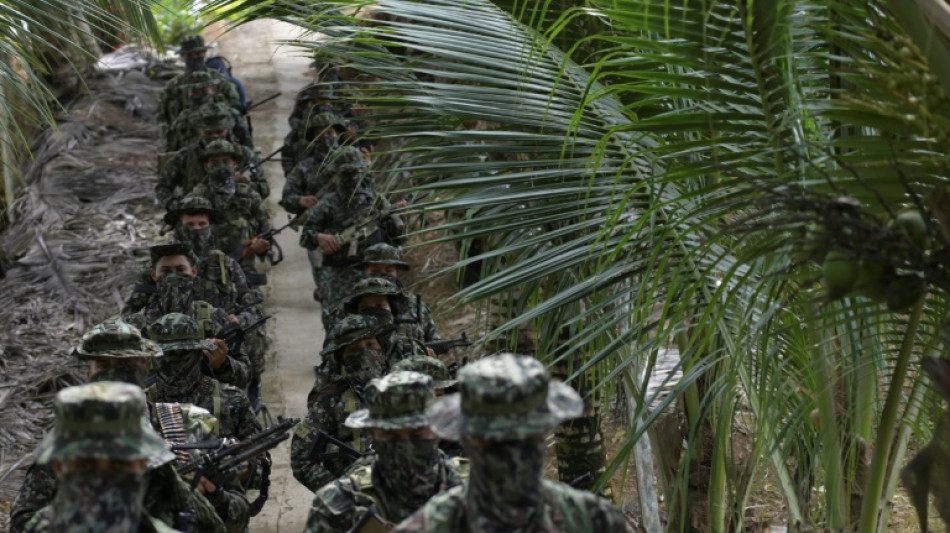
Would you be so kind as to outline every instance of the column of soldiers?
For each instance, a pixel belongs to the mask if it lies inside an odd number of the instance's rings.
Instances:
[[[363,126],[336,95],[348,80],[332,67],[298,94],[281,156],[286,180],[280,204],[300,227],[300,245],[307,249],[326,336],[307,403],[308,416],[293,429],[291,464],[295,479],[315,493],[306,532],[432,531],[437,532],[631,532],[623,513],[598,496],[542,479],[546,436],[561,422],[580,415],[584,404],[574,390],[551,379],[543,365],[531,357],[502,353],[465,365],[456,377],[437,356],[445,347],[427,304],[404,285],[399,274],[410,269],[400,250],[407,231],[396,211],[407,202],[389,203],[377,190],[372,171],[373,143],[360,137]],[[39,450],[12,512],[12,531],[244,531],[266,498],[270,460],[265,450],[243,457],[226,470],[192,470],[205,443],[252,442],[264,435],[257,415],[265,411],[259,392],[268,340],[260,290],[267,278],[256,267],[273,252],[264,200],[269,193],[251,137],[246,104],[227,75],[207,67],[205,41],[193,35],[180,44],[186,71],[169,82],[162,95],[160,112],[165,140],[155,198],[168,209],[163,221],[170,238],[149,247],[149,260],[120,317],[89,330],[73,353],[89,365],[89,384],[61,391],[55,401],[56,425]]]

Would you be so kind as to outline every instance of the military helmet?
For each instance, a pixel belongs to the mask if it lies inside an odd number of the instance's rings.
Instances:
[[[332,327],[320,355],[329,356],[348,345],[374,337],[387,331],[387,327],[374,317],[356,314],[347,314]]]
[[[166,355],[173,355],[168,352],[196,350],[207,350],[211,351],[215,349],[215,345],[204,337],[203,332],[198,322],[190,316],[179,313],[171,313],[163,316],[148,327],[146,331],[147,336],[159,344]]]
[[[172,237],[167,237],[150,246],[149,251],[151,266],[154,267],[162,257],[185,255],[193,267],[197,265],[198,259],[190,244],[185,242],[180,241]]]
[[[142,389],[132,384],[105,381],[66,388],[57,393],[54,400],[55,420],[53,430],[44,438],[37,451],[36,462],[40,464],[56,461],[79,459],[104,459],[126,461],[148,459],[150,465],[164,464],[174,460],[175,455],[169,451],[163,439],[151,428],[146,419],[146,399]]]
[[[332,85],[322,82],[314,82],[304,87],[297,93],[296,100],[309,100],[313,99],[334,100],[339,99],[339,97],[333,90]]]
[[[456,440],[465,437],[489,440],[513,440],[545,434],[563,421],[580,416],[583,411],[583,401],[578,393],[565,384],[550,380],[548,372],[539,361],[531,357],[506,352],[481,359],[463,367],[459,373],[459,392],[441,397],[432,403],[426,411],[432,428],[442,438]]]
[[[205,45],[205,41],[201,35],[189,35],[182,38],[179,44],[179,48],[178,55],[184,55],[188,53],[200,51],[205,51],[209,49],[209,47]]]
[[[208,198],[197,194],[189,194],[183,198],[174,202],[169,210],[164,217],[164,222],[168,225],[174,227],[179,223],[182,215],[208,214],[211,223],[216,223],[221,221],[221,213],[216,209]]]
[[[230,130],[235,126],[235,121],[232,109],[228,104],[221,102],[210,102],[201,105],[192,116],[193,123],[199,132],[206,131]]]
[[[130,358],[154,358],[162,356],[162,350],[156,343],[142,337],[141,332],[135,327],[121,320],[113,320],[104,322],[95,326],[83,335],[81,343],[75,347],[73,353],[81,359],[98,358],[113,358],[117,359]]]
[[[384,295],[390,297],[397,297],[404,298],[402,291],[394,282],[386,278],[380,277],[366,277],[356,282],[351,290],[347,299],[343,301],[343,308],[353,309],[357,306],[360,298],[366,295]]]
[[[439,390],[448,388],[456,384],[458,380],[452,377],[447,366],[441,360],[425,355],[414,355],[398,361],[392,367],[392,372],[401,371],[412,371],[427,375],[433,380],[432,388]]]
[[[364,267],[368,264],[381,264],[394,265],[401,270],[410,270],[410,265],[402,259],[402,252],[401,248],[385,243],[376,243],[366,249],[363,254],[363,261],[357,266]]]
[[[362,152],[357,148],[353,146],[342,146],[328,155],[328,160],[338,171],[343,170],[363,170],[369,167],[369,164],[366,160]]]
[[[180,88],[186,90],[216,86],[219,81],[212,75],[210,71],[204,70],[197,70],[184,74],[183,76]]]
[[[200,158],[202,162],[211,157],[217,155],[229,155],[237,159],[239,165],[245,163],[246,155],[239,145],[224,139],[215,139],[207,144],[201,151]]]
[[[372,379],[364,389],[362,398],[367,408],[353,412],[344,422],[345,426],[356,429],[373,428],[388,430],[415,429],[429,426],[425,413],[426,406],[435,397],[430,376],[421,373],[409,371],[397,371],[380,378]]]

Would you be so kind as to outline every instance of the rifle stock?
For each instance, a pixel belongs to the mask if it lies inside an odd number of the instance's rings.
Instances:
[[[470,346],[473,344],[467,337],[467,335],[464,331],[459,338],[427,342],[426,346],[431,349],[438,355],[442,355],[448,353],[453,348]]]

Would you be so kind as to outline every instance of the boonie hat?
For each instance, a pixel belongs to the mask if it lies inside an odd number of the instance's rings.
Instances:
[[[364,390],[363,399],[367,408],[353,412],[345,421],[345,426],[356,429],[373,428],[387,430],[414,429],[429,426],[425,413],[426,406],[435,396],[433,391],[431,378],[421,373],[408,371],[398,371],[370,381]]]
[[[215,345],[204,337],[201,329],[197,321],[189,316],[179,313],[171,313],[163,316],[147,328],[147,333],[150,338],[159,344],[166,355],[172,355],[168,352],[191,350],[207,350],[211,351],[215,350]]]
[[[171,207],[164,217],[164,222],[170,226],[176,226],[180,221],[181,215],[186,214],[190,215],[201,214],[208,214],[211,223],[216,223],[221,221],[221,213],[213,205],[210,199],[198,194],[190,194],[173,203]]]
[[[426,411],[433,431],[443,438],[453,440],[468,437],[490,440],[513,440],[546,433],[563,421],[580,416],[583,411],[583,402],[579,394],[570,387],[560,382],[550,380],[548,372],[539,361],[531,357],[507,353],[482,358],[464,367],[459,372],[459,393],[449,394],[434,401]]]
[[[392,368],[393,372],[400,371],[412,371],[427,375],[433,380],[432,387],[437,390],[448,388],[456,384],[458,380],[452,378],[447,366],[441,360],[425,355],[414,355],[394,363]]]
[[[371,295],[397,296],[404,297],[402,290],[397,285],[387,278],[373,276],[361,279],[354,284],[349,296],[343,301],[342,306],[346,309],[351,310],[355,313],[355,307],[362,296]]]
[[[386,326],[380,323],[375,317],[357,314],[348,314],[335,324],[332,328],[322,351],[321,355],[328,356],[351,344],[374,337],[387,331]]]
[[[401,248],[385,243],[376,243],[366,249],[363,254],[363,261],[357,266],[364,267],[368,264],[381,264],[394,265],[402,270],[410,270],[410,265],[402,259],[402,252]]]
[[[114,320],[101,323],[95,326],[83,335],[81,343],[75,347],[73,353],[81,359],[96,358],[154,358],[162,356],[163,352],[157,344],[142,337],[141,332],[135,327],[121,320]]]
[[[163,464],[174,460],[175,456],[167,447],[165,443],[146,421],[146,400],[142,389],[132,384],[106,381],[87,384],[60,390],[54,400],[55,423],[53,429],[44,439],[38,448],[36,462],[43,465],[53,460],[59,461],[77,459],[108,459],[129,461],[147,459],[151,465]]]
[[[159,260],[163,257],[181,255],[187,256],[192,266],[197,265],[197,258],[190,244],[171,238],[167,238],[150,246],[149,250],[151,265],[154,267]]]
[[[189,35],[182,38],[179,44],[180,47],[178,53],[180,55],[184,55],[191,52],[204,51],[208,50],[210,48],[205,45],[205,41],[201,35]]]

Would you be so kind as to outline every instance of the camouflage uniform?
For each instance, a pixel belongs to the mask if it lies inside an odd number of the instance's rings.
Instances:
[[[339,314],[361,314],[373,316],[382,323],[387,325],[393,330],[387,352],[389,365],[413,354],[426,354],[425,333],[416,321],[399,321],[395,317],[407,315],[408,300],[403,291],[387,278],[379,277],[368,277],[360,280],[353,285],[348,299],[344,300],[337,313],[330,315],[331,324]],[[360,307],[360,299],[368,295],[376,295],[385,296],[389,303],[390,310],[372,307]]]
[[[169,525],[175,525],[176,517],[192,511],[196,518],[196,528],[201,531],[224,532],[224,526],[206,499],[195,491],[179,477],[171,463],[152,466],[145,474],[146,488],[144,499],[144,507],[150,514]],[[120,321],[112,321],[97,325],[84,335],[81,344],[74,349],[74,353],[82,360],[93,359],[109,359],[117,362],[151,360],[161,355],[161,349],[154,343],[142,338],[139,331],[130,325]],[[27,523],[37,511],[50,503],[57,492],[57,480],[50,467],[46,465],[34,464],[28,470],[10,514],[10,533],[21,533]],[[91,377],[91,381],[122,381],[139,386],[144,385],[146,370],[131,362],[127,364],[115,364]]]
[[[426,409],[433,430],[441,437],[461,441],[471,462],[468,484],[435,496],[422,508],[395,528],[395,532],[471,532],[522,531],[527,533],[584,532],[633,532],[626,518],[613,504],[590,493],[576,490],[565,484],[542,480],[544,457],[544,436],[560,422],[581,415],[584,402],[572,388],[550,379],[543,365],[533,358],[500,353],[464,366],[459,375],[460,393],[440,397]]]
[[[65,465],[88,459],[104,459],[120,464],[137,462],[145,459],[153,466],[170,463],[175,457],[144,419],[146,404],[142,390],[134,385],[116,382],[99,382],[65,389],[57,393],[54,403],[56,418],[54,427],[40,445],[36,455],[37,464],[45,465],[52,461]],[[26,526],[24,531],[31,533],[70,531],[113,531],[164,532],[175,531],[146,512],[143,506],[145,489],[144,476],[133,471],[85,469],[77,471],[64,471],[59,477],[58,491],[48,506],[38,512]]]
[[[214,224],[214,237],[216,246],[230,255],[239,262],[252,285],[262,285],[254,279],[259,276],[254,266],[254,253],[243,254],[247,242],[253,237],[260,235],[270,229],[270,217],[263,204],[261,196],[257,193],[252,184],[234,182],[233,175],[225,176],[223,169],[212,169],[195,189],[192,194],[207,198],[218,212],[222,214],[220,223]],[[241,153],[235,145],[223,140],[218,140],[209,144],[204,157],[216,154],[230,155],[240,161]]]
[[[261,430],[244,392],[232,386],[224,385],[201,373],[200,362],[204,357],[200,352],[209,348],[209,343],[204,340],[197,322],[183,314],[173,313],[162,317],[148,328],[149,335],[160,344],[165,354],[158,369],[158,378],[155,384],[145,390],[149,400],[155,403],[193,404],[210,412],[218,422],[215,437],[231,437],[243,440]],[[220,489],[206,496],[231,532],[245,531],[249,518],[249,505],[244,492],[260,482],[258,475],[269,463],[269,456],[263,456],[251,461],[253,471],[249,479],[242,482],[235,480],[213,480]]]
[[[420,331],[422,340],[426,343],[441,339],[438,329],[433,319],[431,310],[428,305],[423,302],[420,294],[409,292],[398,277],[391,278],[383,275],[400,288],[407,299],[406,305],[394,310],[396,324],[412,324]],[[365,269],[371,264],[392,265],[401,270],[410,270],[410,265],[402,260],[402,248],[385,243],[377,243],[367,248],[360,266]]]
[[[203,60],[193,65],[186,64],[186,72],[177,76],[168,82],[160,95],[159,102],[159,120],[169,125],[186,106],[190,105],[185,88],[194,78],[193,74],[197,72],[207,73],[213,80],[218,94],[226,103],[240,110],[240,99],[238,93],[227,77],[215,70],[207,68]],[[200,36],[192,35],[182,39],[180,53],[182,55],[208,49]]]
[[[231,324],[228,314],[223,310],[212,305],[208,302],[198,299],[195,290],[198,279],[176,273],[164,274],[158,281],[155,290],[141,310],[125,316],[125,320],[149,336],[147,326],[169,313],[184,313],[198,321],[205,337],[209,339],[228,328]],[[218,369],[205,368],[204,372],[218,380],[242,388],[246,388],[252,378],[252,365],[245,354],[228,354],[228,360]],[[156,245],[150,248],[154,265],[158,257],[170,255],[186,255],[193,264],[197,262],[188,246],[180,242],[176,243]]]
[[[338,121],[335,115],[322,113],[312,118],[308,127],[316,130],[315,138],[298,151],[299,158],[290,171],[285,173],[286,179],[280,204],[284,209],[293,214],[299,214],[305,210],[298,203],[301,197],[315,195],[319,197],[329,190],[329,185],[336,172],[328,153],[336,147],[336,138],[327,136],[325,131],[336,126]]]
[[[437,396],[444,395],[456,387],[458,381],[452,375],[448,367],[440,360],[429,356],[417,355],[396,362],[391,368],[391,372],[404,371],[414,371],[428,376],[433,379],[433,388]],[[441,440],[439,444],[440,450],[449,457],[464,457],[464,451],[459,443],[451,440]]]
[[[340,235],[363,219],[375,217],[379,211],[377,206],[382,200],[377,197],[372,180],[364,175],[367,164],[357,148],[345,147],[333,153],[337,173],[332,191],[323,196],[315,206],[310,209],[300,235],[300,245],[315,253],[323,255],[318,248],[318,234]],[[393,241],[401,237],[390,217],[380,220],[374,231],[358,244],[355,254],[349,255],[349,244],[343,242],[342,249],[332,254],[323,256],[322,266],[318,268],[314,262],[314,278],[317,282],[315,297],[325,305],[331,305],[341,299],[340,287],[351,287],[361,276],[360,272],[352,267],[361,262],[361,252],[367,247],[378,242]]]
[[[234,122],[233,118],[223,113],[229,112],[229,108],[221,104],[205,104],[199,110],[199,131],[191,137],[194,141],[187,143],[180,150],[163,154],[164,162],[160,166],[159,178],[155,188],[157,197],[162,205],[169,206],[171,200],[187,195],[201,182],[205,175],[203,164],[205,151],[210,143],[217,139],[205,139],[200,132],[212,132],[229,130]],[[271,192],[259,165],[253,164],[256,160],[256,156],[252,148],[242,145],[232,133],[219,138],[228,141],[237,146],[244,161],[251,162],[246,172],[255,190],[264,198]]]
[[[216,129],[228,129],[227,140],[234,142],[253,153],[254,145],[246,124],[237,110],[223,102],[212,101],[203,103],[196,107],[183,110],[168,127],[165,132],[165,151],[174,152],[186,148],[199,134],[202,129],[206,130],[213,123]]]
[[[335,453],[339,449],[332,443],[318,449],[320,432],[324,432],[352,445],[357,451],[364,452],[369,449],[369,438],[365,433],[345,426],[344,422],[349,415],[363,406],[363,388],[370,380],[383,375],[383,353],[364,349],[342,360],[344,348],[364,340],[376,337],[385,331],[374,318],[357,315],[344,317],[331,331],[324,349],[321,353],[325,363],[319,368],[313,389],[308,396],[308,416],[297,426],[291,445],[291,464],[294,477],[309,489],[315,491],[341,474],[354,461]],[[331,454],[325,458],[317,456],[324,453]]]
[[[375,456],[362,462],[339,479],[320,489],[315,495],[305,531],[309,533],[349,532],[369,514],[381,523],[390,526],[407,517],[434,495],[462,482],[454,464],[438,451],[438,439],[411,438],[374,441]],[[424,413],[427,402],[434,397],[430,377],[414,372],[398,372],[370,382],[365,392],[368,408],[352,413],[345,422],[348,427],[366,429],[373,428],[384,431],[415,430],[428,427]]]
[[[302,159],[308,156],[308,150],[312,148],[308,131],[311,127],[311,122],[315,117],[325,114],[335,117],[332,122],[346,124],[345,116],[351,115],[348,106],[339,103],[337,96],[330,87],[323,83],[317,82],[304,87],[297,95],[294,108],[288,118],[290,130],[285,137],[281,154],[281,164],[286,177]]]

